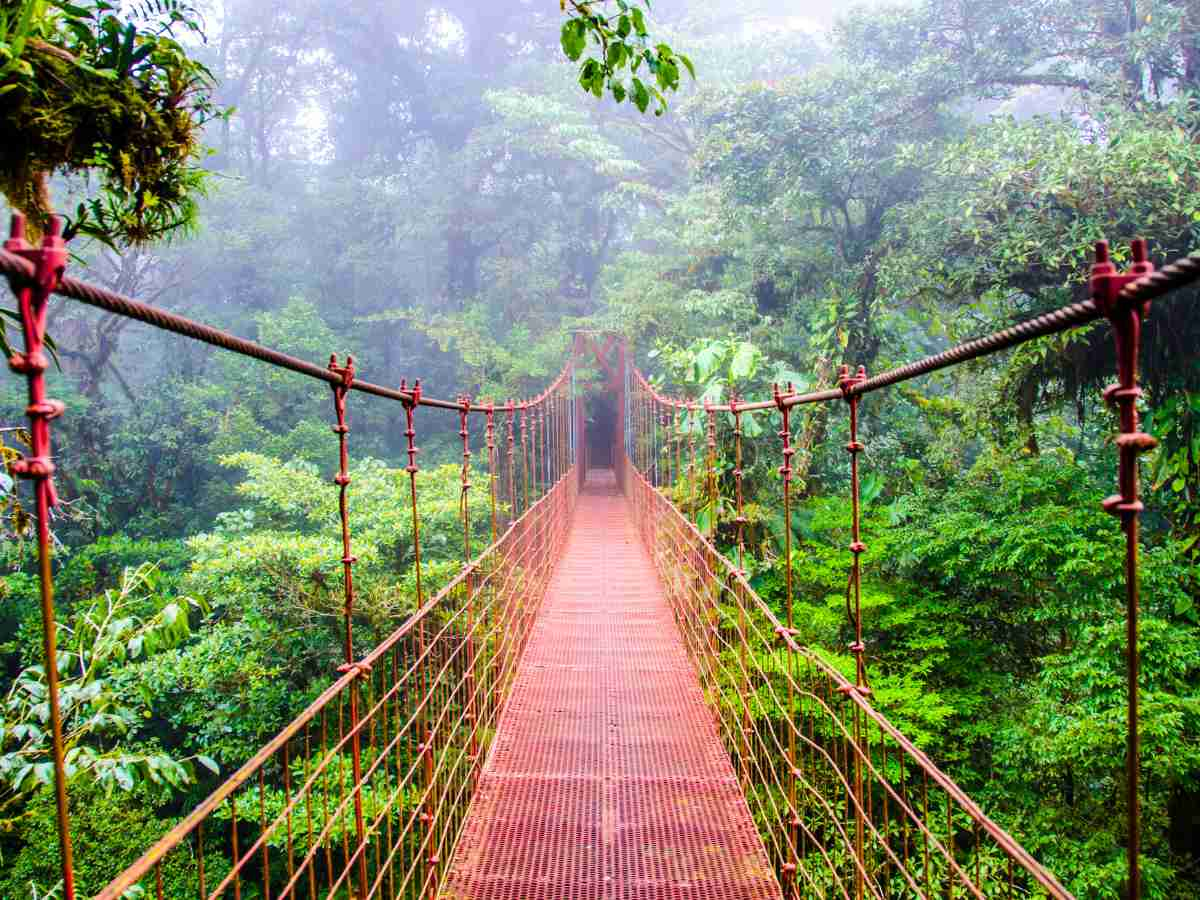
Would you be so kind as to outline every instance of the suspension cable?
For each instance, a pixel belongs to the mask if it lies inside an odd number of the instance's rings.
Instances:
[[[935,371],[1011,348],[1038,338],[1062,332],[1105,318],[1106,314],[1095,299],[1071,304],[926,357],[868,378],[850,388],[851,395],[862,395],[925,375]],[[1200,280],[1200,250],[1158,270],[1137,273],[1119,289],[1119,298],[1123,303],[1145,302]],[[788,406],[839,400],[846,396],[840,388],[805,393],[787,393],[781,400]],[[642,373],[635,368],[635,377],[642,381],[661,403],[685,409],[687,401],[659,394]],[[738,404],[743,411],[770,409],[778,404],[774,399]],[[720,411],[730,411],[728,403],[712,407]]]
[[[341,379],[326,368],[205,324],[72,277],[64,277],[52,293],[170,332],[232,352],[249,357],[334,385]],[[9,250],[0,250],[0,272],[18,284],[33,279],[35,270],[31,264]],[[348,389],[402,402],[415,399],[410,393],[355,379]],[[453,410],[462,410],[461,402],[443,400],[422,395],[414,401],[423,406]],[[534,402],[549,394],[566,374],[565,369],[558,379]],[[506,411],[507,405],[495,408]]]
[[[366,831],[362,792],[362,750],[361,746],[359,680],[369,672],[369,667],[356,662],[353,637],[353,623],[355,595],[352,571],[357,559],[352,553],[348,500],[349,486],[352,480],[349,471],[347,408],[347,394],[355,373],[354,357],[348,355],[344,365],[340,365],[335,353],[330,359],[328,370],[340,380],[332,385],[336,422],[332,429],[339,439],[339,469],[332,479],[339,492],[339,514],[343,553],[344,625],[344,662],[336,669],[341,674],[353,673],[356,680],[350,687],[351,763],[354,780],[353,801],[355,834],[358,847],[363,847]],[[365,896],[368,889],[367,862],[365,853],[360,853],[357,860],[358,896]],[[260,802],[263,797],[260,784]]]

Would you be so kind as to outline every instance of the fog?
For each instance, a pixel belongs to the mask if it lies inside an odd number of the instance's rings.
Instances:
[[[0,0],[0,193],[43,231],[52,210],[67,217],[68,273],[322,366],[350,353],[362,380],[474,403],[476,419],[352,393],[340,420],[328,385],[64,299],[49,303],[51,427],[59,505],[48,521],[64,647],[81,895],[91,896],[331,683],[342,657],[343,626],[365,653],[494,538],[520,506],[515,486],[496,498],[480,405],[537,396],[562,369],[578,332],[608,333],[662,391],[699,403],[769,398],[778,384],[823,391],[839,384],[842,366],[876,373],[1087,299],[1096,241],[1111,240],[1114,263],[1125,268],[1140,235],[1158,267],[1200,248],[1200,15],[1176,0],[914,0],[863,4],[771,0]],[[706,439],[699,417],[643,422],[638,453],[702,532],[826,664],[851,672],[870,658],[874,703],[1079,896],[1118,896],[1128,846],[1120,522],[1101,510],[1113,488],[1118,426],[1103,398],[1118,366],[1104,320],[877,393],[856,404],[853,435],[842,394],[787,417],[714,413],[710,478],[683,455]],[[1154,300],[1136,369],[1142,456],[1146,897],[1195,898],[1200,534],[1200,306],[1194,288]],[[33,500],[17,460],[31,449],[25,362],[0,390],[0,897],[51,897],[57,879]],[[214,814],[245,820],[211,830],[211,873],[243,863],[261,817],[283,815],[284,763]],[[623,375],[585,358],[569,373],[585,397],[594,462],[612,457]],[[963,806],[940,805],[929,834],[961,862],[961,872],[996,876],[1002,857],[982,855]],[[930,780],[887,755],[878,768],[918,797]],[[913,846],[884,799],[882,837],[907,864]],[[373,816],[392,752],[378,753],[361,793]],[[749,732],[779,740],[775,715],[745,704],[727,718],[759,717]],[[263,881],[284,871],[279,835],[261,843]],[[398,767],[429,758],[432,738],[395,743]],[[423,576],[408,499],[419,465]],[[8,352],[20,352],[14,300],[0,308]],[[751,786],[779,826],[776,785]],[[425,801],[406,788],[387,801],[414,815]],[[192,862],[161,866],[176,897]],[[853,818],[839,785],[825,809]],[[773,672],[774,645],[749,653]],[[342,519],[353,520],[353,549],[341,545]]]

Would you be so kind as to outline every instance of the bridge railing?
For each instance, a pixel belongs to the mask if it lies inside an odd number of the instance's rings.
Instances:
[[[57,503],[50,423],[65,412],[64,405],[46,397],[46,314],[52,294],[65,297],[328,384],[332,390],[337,471],[343,591],[343,661],[335,681],[299,716],[146,853],[96,896],[108,900],[133,895],[168,898],[429,897],[437,894],[534,619],[564,539],[578,489],[576,462],[580,431],[573,356],[543,393],[527,400],[480,404],[465,397],[445,401],[423,395],[419,381],[391,388],[360,380],[352,357],[318,365],[63,275],[68,256],[55,220],[39,248],[25,243],[23,218],[16,216],[0,262],[16,296],[25,346],[9,363],[29,384],[32,454],[10,467],[34,483],[45,661],[57,660],[49,513]],[[395,499],[410,510],[416,612],[365,657],[356,648],[348,399],[354,393],[400,402],[404,408],[408,487]],[[447,586],[427,598],[423,581],[416,412],[424,408],[453,413],[462,449],[460,514],[463,568]],[[45,665],[64,900],[74,900],[76,893],[67,791],[66,751],[56,665]],[[468,492],[483,472],[490,503],[490,545],[477,555]],[[484,421],[486,464],[472,464],[471,419]]]
[[[496,726],[567,529],[578,483],[569,470],[486,550],[376,648],[347,671],[290,724],[146,854],[98,895],[97,900],[116,900],[136,884],[151,898],[276,897],[427,898],[437,894],[496,730]]]
[[[897,898],[968,897],[1070,897],[1068,892],[857,691],[854,685],[795,638],[749,584],[741,570],[632,465],[627,477],[640,531],[652,555],[753,816],[787,897]]]
[[[667,396],[633,366],[624,372],[622,486],[630,498],[647,548],[654,558],[786,896],[829,897],[1033,896],[1070,897],[1065,888],[872,706],[862,619],[861,557],[867,548],[860,530],[859,399],[867,393],[1103,318],[1108,319],[1116,343],[1117,381],[1103,396],[1119,412],[1118,493],[1102,501],[1105,509],[1120,518],[1125,538],[1128,872],[1123,896],[1140,897],[1138,573],[1139,515],[1138,455],[1156,445],[1138,426],[1140,328],[1151,300],[1200,279],[1200,255],[1188,257],[1155,272],[1143,241],[1136,241],[1131,269],[1120,273],[1109,260],[1107,244],[1099,244],[1090,283],[1092,297],[873,377],[843,365],[836,387],[804,394],[778,384],[771,399],[714,404]],[[856,675],[849,680],[798,640],[794,624],[792,521],[792,410],[801,404],[843,402],[848,410],[851,481],[847,520],[852,533],[845,601]],[[770,410],[778,416],[783,530],[784,614],[778,617],[747,582],[744,565],[743,414]],[[732,421],[733,547],[734,562],[716,549],[718,413]],[[675,494],[703,528],[673,505],[667,493]]]

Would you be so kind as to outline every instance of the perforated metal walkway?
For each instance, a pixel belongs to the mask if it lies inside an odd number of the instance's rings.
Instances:
[[[578,503],[571,534],[523,660],[441,897],[459,900],[639,900],[756,900],[781,896],[766,855],[656,575],[609,472],[592,472]]]

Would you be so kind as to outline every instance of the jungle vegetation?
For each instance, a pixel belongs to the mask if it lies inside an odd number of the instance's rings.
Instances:
[[[1084,296],[1091,244],[1107,237],[1122,263],[1129,239],[1145,235],[1157,263],[1200,248],[1200,9],[1185,0],[915,0],[857,5],[680,0],[633,3],[464,0],[209,0],[130,3],[0,0],[0,188],[13,208],[68,215],[75,274],[316,361],[350,350],[375,381],[420,377],[432,394],[499,398],[533,394],[557,371],[576,328],[618,331],[665,388],[703,398],[768,395],[773,381],[828,387],[844,361],[876,371]],[[53,521],[80,892],[95,892],[317,694],[337,668],[340,573],[329,390],[66,301],[49,313],[57,360],[51,391],[69,410],[53,427],[63,505]],[[866,637],[877,704],[1081,898],[1120,898],[1124,863],[1122,602],[1118,524],[1099,507],[1115,481],[1114,419],[1099,397],[1115,366],[1103,322],[870,398],[863,403]],[[1161,444],[1145,461],[1143,659],[1146,897],[1184,899],[1200,894],[1200,309],[1191,291],[1154,305],[1145,340],[1145,423]],[[58,882],[29,490],[0,472],[4,522],[0,553],[0,897],[46,897]],[[763,415],[748,426],[748,543],[753,582],[769,603],[782,603],[782,536],[792,530],[803,639],[847,667],[843,595],[849,552],[844,415],[834,406],[797,416],[793,520],[780,516],[776,423]],[[389,632],[414,607],[404,507],[391,499],[405,466],[402,410],[357,399],[352,406],[362,645]],[[455,572],[458,481],[451,426],[423,432],[427,545],[435,579]],[[2,390],[5,462],[22,450],[23,384],[10,377]],[[730,460],[720,460],[723,500],[700,510],[726,546],[733,540]]]

